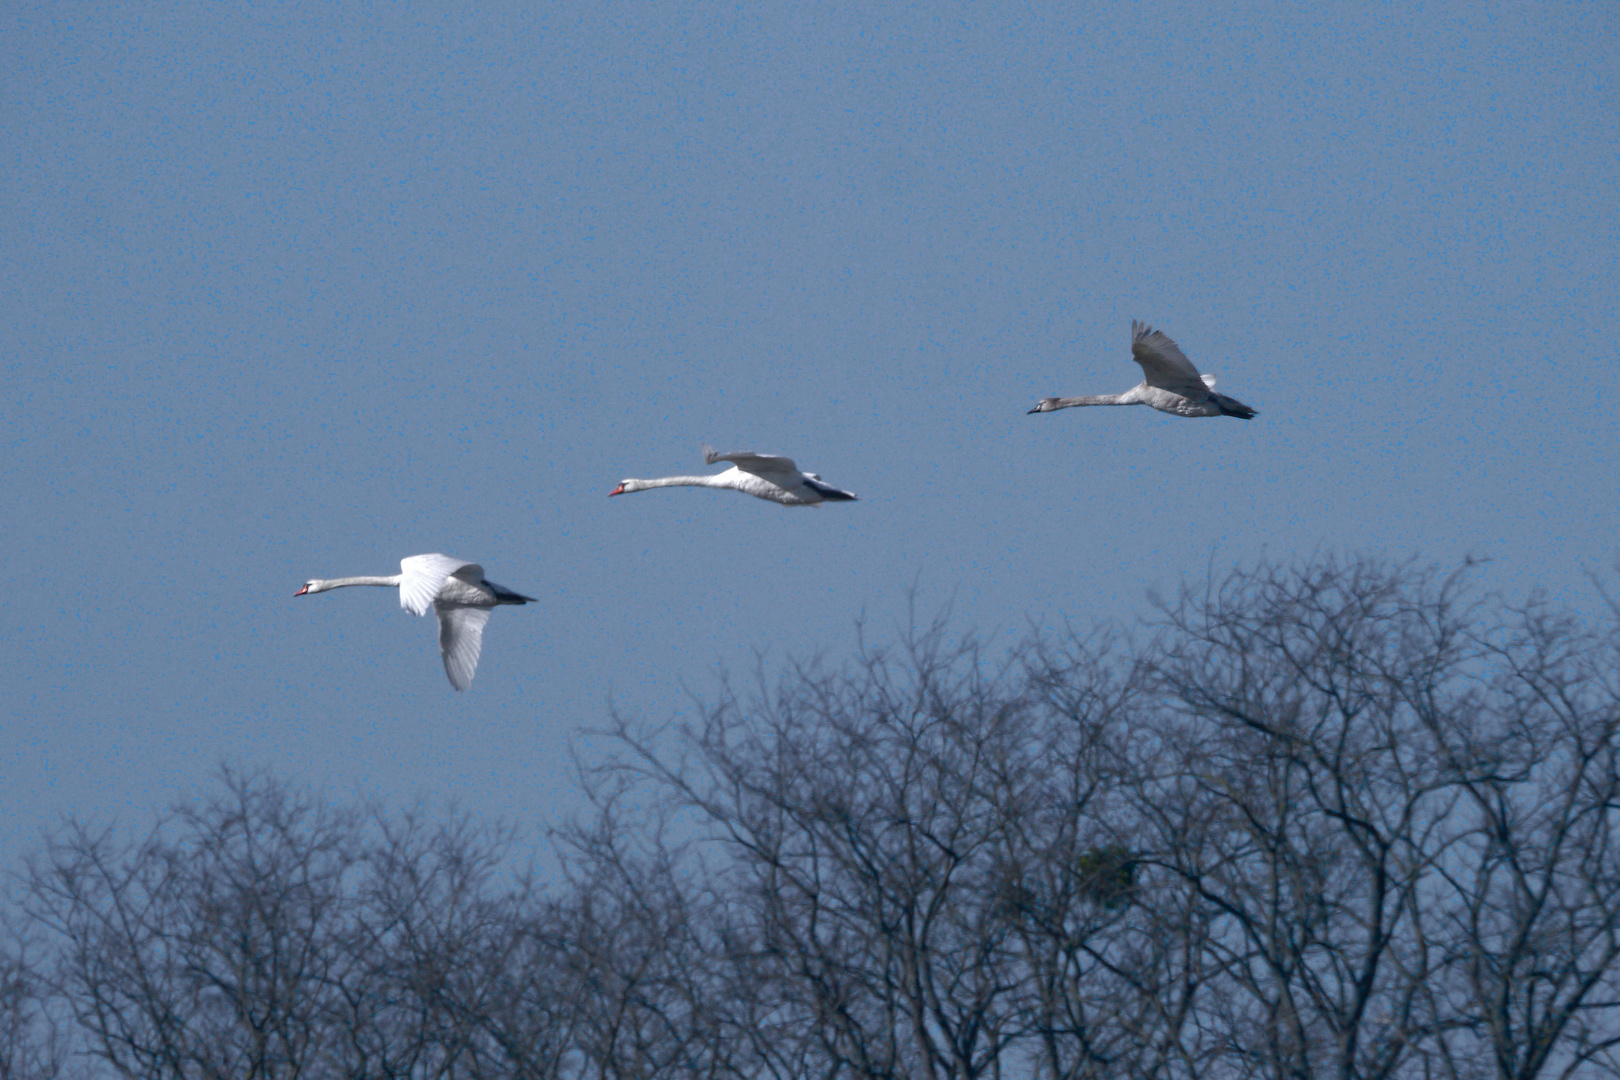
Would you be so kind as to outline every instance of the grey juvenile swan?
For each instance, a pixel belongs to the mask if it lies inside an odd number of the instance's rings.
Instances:
[[[1187,417],[1232,416],[1246,420],[1256,416],[1256,410],[1226,395],[1214,392],[1216,376],[1200,374],[1171,338],[1141,322],[1132,320],[1132,354],[1144,373],[1144,381],[1121,394],[1041,399],[1028,413],[1042,413],[1075,406],[1145,404],[1164,412]]]
[[[824,483],[819,475],[800,471],[793,460],[786,457],[743,452],[720,454],[705,445],[703,452],[704,462],[711,464],[722,461],[733,462],[732,467],[715,474],[695,476],[676,476],[653,479],[625,479],[608,495],[613,496],[662,487],[695,486],[735,490],[787,506],[813,506],[825,501],[853,501],[856,495]]]
[[[494,606],[534,602],[534,598],[521,595],[485,579],[481,565],[435,553],[402,558],[400,575],[364,576],[309,580],[294,596],[314,594],[346,586],[398,587],[401,606],[413,615],[425,615],[430,606],[436,610],[440,632],[440,648],[447,677],[457,691],[466,690],[471,684],[480,657],[482,632]]]

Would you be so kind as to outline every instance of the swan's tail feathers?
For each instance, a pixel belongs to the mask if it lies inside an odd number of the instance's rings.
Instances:
[[[855,501],[858,497],[850,492],[832,487],[821,481],[818,477],[806,475],[802,482],[807,487],[821,495],[823,499],[831,501]]]
[[[1251,419],[1257,414],[1257,410],[1233,398],[1220,394],[1212,394],[1211,398],[1220,408],[1222,415],[1235,417],[1246,420]]]
[[[493,583],[486,581],[496,598],[498,604],[523,604],[533,602],[538,602],[535,598],[529,597]]]

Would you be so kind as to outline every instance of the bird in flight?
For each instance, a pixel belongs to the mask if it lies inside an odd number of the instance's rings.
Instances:
[[[1132,355],[1144,371],[1144,380],[1135,387],[1118,394],[1041,399],[1028,413],[1043,413],[1076,406],[1145,404],[1164,412],[1188,417],[1231,416],[1247,420],[1256,415],[1256,410],[1231,397],[1214,391],[1215,375],[1201,375],[1172,339],[1142,322],[1132,320]]]
[[[731,462],[731,467],[714,474],[691,476],[675,476],[653,479],[625,479],[608,495],[615,496],[661,487],[692,486],[735,490],[787,506],[812,506],[829,501],[854,501],[855,494],[827,485],[818,474],[802,472],[791,458],[747,452],[720,454],[705,445],[703,455],[705,463]]]
[[[456,691],[466,690],[471,684],[480,656],[483,629],[494,607],[535,602],[533,598],[521,595],[485,579],[481,565],[433,552],[401,559],[401,573],[396,575],[346,577],[335,579],[310,579],[294,596],[310,595],[347,586],[398,587],[401,606],[412,615],[425,615],[430,606],[437,612],[441,653],[447,676]]]

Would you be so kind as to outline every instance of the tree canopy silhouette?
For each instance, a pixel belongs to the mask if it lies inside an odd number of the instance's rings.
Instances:
[[[331,805],[262,773],[226,773],[221,792],[181,805],[141,841],[118,843],[111,830],[71,824],[31,860],[0,990],[0,1075],[801,1078],[1238,1078],[1595,1077],[1620,1075],[1620,612],[1587,622],[1539,597],[1518,605],[1470,592],[1467,567],[1450,574],[1366,556],[1240,568],[1161,600],[1143,629],[1036,632],[1004,656],[938,622],[857,647],[846,662],[802,662],[743,686],[726,680],[667,723],[615,716],[607,731],[615,752],[580,769],[595,810],[552,833],[560,867],[544,884],[503,872],[516,854],[511,830]]]

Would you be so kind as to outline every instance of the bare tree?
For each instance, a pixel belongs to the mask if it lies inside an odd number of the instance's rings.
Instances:
[[[336,1022],[346,1036],[350,1070],[357,1075],[427,1077],[547,1075],[545,1041],[552,1031],[513,1026],[507,979],[513,956],[529,941],[521,930],[531,905],[539,903],[526,879],[507,890],[494,885],[515,837],[511,828],[481,828],[453,809],[441,822],[432,823],[418,806],[393,817],[373,810],[371,835],[353,875],[341,946],[345,970],[332,982]],[[497,1015],[506,1020],[495,1038]]]
[[[1539,601],[1516,610],[1481,643],[1491,667],[1473,722],[1452,722],[1439,731],[1437,743],[1455,783],[1467,796],[1473,826],[1443,870],[1452,894],[1434,936],[1448,944],[1453,967],[1472,999],[1469,1019],[1487,1034],[1496,1073],[1504,1080],[1526,1080],[1547,1074],[1570,1076],[1601,1066],[1617,1076],[1615,1048],[1620,1047],[1620,756],[1620,636],[1613,627],[1593,632]]]
[[[567,944],[570,984],[589,989],[578,1002],[574,1032],[583,1075],[610,1080],[663,1077],[710,1078],[750,1074],[737,1060],[747,1054],[728,1023],[731,1007],[721,996],[715,965],[725,955],[713,899],[696,863],[683,864],[685,847],[669,842],[665,824],[655,816],[636,815],[631,825],[614,791],[595,790],[599,814],[592,822],[559,831],[569,889],[558,907]]]
[[[527,886],[507,902],[509,914],[503,934],[485,939],[486,957],[474,967],[486,988],[480,1026],[489,1049],[469,1076],[509,1078],[513,1080],[547,1080],[578,1075],[577,1031],[581,1014],[594,1002],[595,991],[577,980],[571,959],[568,920],[557,903],[539,896]]]
[[[1183,590],[1154,646],[1155,730],[1175,755],[1176,769],[1165,781],[1143,784],[1140,812],[1157,826],[1161,861],[1194,886],[1214,916],[1208,942],[1222,969],[1221,1037],[1238,1072],[1283,1077],[1381,1078],[1395,1074],[1408,1056],[1420,993],[1433,972],[1420,962],[1392,963],[1392,952],[1411,954],[1414,912],[1435,862],[1452,840],[1459,794],[1436,762],[1430,718],[1473,701],[1465,673],[1475,657],[1457,575],[1444,579],[1363,560],[1344,567],[1323,559],[1301,569],[1237,571],[1207,590]],[[1418,699],[1430,703],[1426,714],[1410,707]]]
[[[110,831],[71,824],[32,864],[29,877],[29,913],[57,943],[50,981],[85,1034],[88,1049],[118,1074],[131,1077],[494,1076],[490,1063],[505,1059],[489,1038],[491,965],[498,969],[509,946],[512,903],[489,889],[490,876],[511,842],[508,832],[475,829],[460,817],[428,829],[412,814],[398,821],[329,806],[264,775],[226,772],[221,794],[180,806],[139,843],[119,843]]]
[[[71,1036],[40,971],[47,953],[32,928],[9,917],[0,920],[0,1080],[53,1080],[67,1075]]]
[[[516,834],[460,816],[338,809],[262,774],[227,774],[220,793],[177,808],[141,841],[71,824],[32,861],[25,883],[28,932],[0,954],[0,1078],[64,1076],[73,1044],[114,1074],[132,1077],[365,1077],[635,1080],[1248,1080],[1595,1080],[1620,1072],[1620,609],[1594,625],[1538,599],[1518,606],[1470,593],[1467,566],[1452,575],[1367,557],[1258,565],[1183,589],[1142,633],[1036,633],[999,660],[939,623],[902,633],[893,648],[861,642],[849,664],[796,664],[741,691],[725,680],[686,726],[614,721],[615,758],[582,769],[594,812],[555,833],[561,866],[550,893],[509,868]]]
[[[1056,641],[1037,639],[1024,651],[1025,692],[1040,708],[1032,729],[1041,742],[1035,765],[1023,785],[1022,807],[1009,815],[1016,840],[1007,861],[1021,868],[1017,902],[1007,910],[1020,941],[1026,999],[1026,1029],[1039,1043],[1034,1059],[1039,1075],[1063,1078],[1170,1076],[1185,1068],[1182,1036],[1208,974],[1199,932],[1197,904],[1190,890],[1145,862],[1143,854],[1152,839],[1130,799],[1137,770],[1157,749],[1139,745],[1144,733],[1136,724],[1143,667],[1123,639],[1104,630],[1081,635],[1071,632]]]
[[[121,1075],[133,1077],[191,1077],[290,1076],[308,1071],[328,1053],[323,1024],[340,951],[335,934],[345,875],[358,855],[350,839],[353,821],[293,797],[281,786],[230,773],[224,794],[201,806],[184,806],[140,844],[120,845],[109,831],[72,825],[30,869],[32,914],[62,942],[55,981],[97,1054]]]
[[[1539,604],[1523,609],[1467,601],[1464,570],[1444,577],[1409,565],[1326,558],[1295,567],[1235,572],[1205,590],[1187,590],[1171,605],[1152,660],[1159,706],[1150,721],[1178,762],[1167,782],[1142,786],[1141,813],[1157,825],[1161,861],[1195,886],[1216,917],[1210,945],[1223,964],[1218,1029],[1226,1058],[1239,1075],[1378,1078],[1410,1074],[1531,1079],[1548,1071],[1573,1077],[1620,1045],[1615,966],[1620,899],[1615,826],[1617,706],[1615,628],[1591,631]]]
[[[743,955],[773,1044],[817,1048],[798,1069],[866,1077],[978,1077],[1009,1067],[1055,1077],[1334,1078],[1574,1076],[1612,1064],[1617,1043],[1617,938],[1615,636],[1541,610],[1469,599],[1467,567],[1450,575],[1369,558],[1240,569],[1165,604],[1157,631],[1139,645],[1105,635],[1032,638],[1007,664],[988,664],[971,638],[952,644],[937,625],[888,650],[863,648],[849,668],[793,667],[778,685],[741,696],[727,687],[691,729],[654,731],[618,724],[627,769],[669,794],[717,850],[735,972]]]
[[[727,692],[686,737],[683,762],[661,757],[658,735],[621,724],[615,733],[631,751],[627,766],[663,786],[722,852],[732,955],[747,957],[750,984],[771,1003],[756,1016],[774,1032],[762,1045],[795,1047],[798,1075],[969,1078],[997,1074],[1012,1062],[1043,1062],[1054,1075],[1085,1075],[1072,1059],[1111,1060],[1101,1043],[1119,1035],[1117,1010],[1099,981],[1081,993],[1076,963],[1105,974],[1124,959],[1079,949],[1095,928],[1116,920],[1129,890],[1117,881],[1129,857],[1085,870],[1086,850],[1106,851],[1117,833],[1096,823],[1094,731],[1060,718],[1026,686],[1020,656],[992,668],[971,640],[952,643],[938,623],[909,636],[895,650],[865,649],[849,671],[795,667],[779,686],[745,699]],[[1089,1052],[1069,1041],[1083,1031]]]

